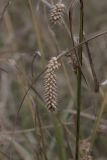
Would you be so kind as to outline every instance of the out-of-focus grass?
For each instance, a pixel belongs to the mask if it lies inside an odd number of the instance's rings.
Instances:
[[[19,160],[23,159],[32,160],[36,159],[39,160],[48,160],[52,159],[59,160],[73,159],[75,152],[76,115],[76,77],[73,71],[72,65],[67,57],[63,57],[62,67],[57,74],[57,79],[59,87],[58,90],[58,115],[56,116],[47,111],[46,107],[40,97],[43,97],[43,75],[34,83],[34,87],[38,94],[36,94],[31,88],[25,99],[19,113],[17,121],[14,127],[14,122],[16,118],[16,114],[27,89],[34,79],[44,68],[48,61],[52,56],[56,56],[64,50],[72,47],[70,36],[67,32],[69,28],[68,13],[64,13],[64,24],[52,26],[49,21],[49,15],[51,3],[52,2],[56,3],[58,1],[38,0],[27,0],[29,1],[13,0],[8,7],[0,26],[0,67],[4,68],[9,73],[0,72],[0,148],[0,159],[3,160],[12,156],[14,160]],[[82,79],[82,90],[81,119],[80,128],[82,138],[89,138],[93,145],[92,151],[95,159],[102,159],[107,157],[106,150],[106,145],[107,141],[106,136],[106,122],[107,124],[106,115],[106,85],[100,86],[102,91],[98,93],[94,93],[94,84],[90,70],[88,59],[85,48],[83,46],[83,52],[85,59],[85,65],[83,65],[83,69],[89,84],[88,88]],[[84,1],[84,32],[87,39],[89,35],[93,35],[99,32],[106,30],[107,26],[106,22],[107,12],[107,0],[100,1]],[[107,66],[106,44],[107,38],[106,36],[102,36],[88,43],[92,53],[92,57],[97,76],[100,83],[107,78],[106,70]],[[77,3],[73,11],[73,18],[72,23],[74,38],[78,40],[79,24],[79,3]],[[32,78],[32,61],[37,50],[41,53],[41,57],[37,56],[34,61],[33,69],[34,73]],[[66,6],[66,11],[72,1],[68,0],[63,2]],[[0,14],[8,0],[5,0],[0,7]]]

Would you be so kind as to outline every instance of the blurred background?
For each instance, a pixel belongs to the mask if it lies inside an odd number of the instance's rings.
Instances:
[[[49,112],[44,103],[43,98],[44,88],[43,90],[44,73],[39,77],[37,76],[43,71],[51,57],[56,56],[67,49],[72,48],[72,45],[69,30],[69,19],[68,14],[70,5],[74,0],[59,1],[55,0],[0,0],[0,159],[3,160],[7,159],[14,160],[73,160],[75,153],[76,114],[76,76],[73,69],[72,63],[68,57],[63,57],[61,61],[63,66],[57,71],[58,94],[57,114]],[[107,87],[106,83],[107,75],[107,34],[96,38],[88,43],[94,66],[97,77],[100,84],[100,91],[96,94],[94,90],[95,83],[92,74],[89,61],[87,54],[87,50],[85,45],[83,45],[83,66],[82,70],[88,82],[88,87],[83,78],[82,83],[82,94],[81,117],[81,141],[86,141],[85,148],[87,148],[87,141],[90,145],[93,143],[91,155],[90,156],[95,160],[106,160],[107,156],[107,112]],[[84,0],[84,28],[85,38],[87,39],[97,34],[107,30],[107,1],[89,0],[91,1]],[[63,21],[64,22],[52,25],[49,20],[51,9],[56,3],[60,2],[64,4],[65,8],[63,15]],[[80,6],[78,0],[73,5],[72,19],[73,35],[76,43],[78,43]],[[83,151],[83,158],[80,159],[83,160],[85,154]],[[38,78],[35,82],[35,77],[38,77]],[[32,83],[34,87],[30,87]]]

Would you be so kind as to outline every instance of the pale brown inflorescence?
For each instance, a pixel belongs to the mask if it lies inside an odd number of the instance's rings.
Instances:
[[[65,9],[65,5],[64,4],[60,2],[61,3],[58,3],[52,7],[51,11],[50,12],[50,21],[52,24],[61,23],[62,22],[63,14]]]
[[[47,107],[50,111],[54,111],[56,110],[57,100],[57,88],[56,75],[55,71],[60,67],[60,63],[58,62],[56,57],[52,57],[47,66],[47,69],[45,73],[44,81],[44,85],[45,95],[44,94],[45,102]]]
[[[90,144],[89,140],[85,139],[81,141],[80,144],[80,160],[93,160],[92,156],[90,154]]]

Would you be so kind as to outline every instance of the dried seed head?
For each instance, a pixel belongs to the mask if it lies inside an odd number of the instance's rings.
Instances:
[[[53,25],[54,24],[62,22],[63,15],[65,7],[65,5],[64,4],[60,2],[61,3],[58,3],[52,7],[52,8],[50,12],[50,21]]]
[[[92,160],[92,156],[90,154],[90,144],[89,140],[85,139],[81,141],[80,144],[80,160]]]
[[[58,69],[60,65],[60,63],[58,62],[56,57],[53,57],[49,62],[47,66],[47,69],[45,73],[44,81],[44,85],[45,95],[44,95],[46,106],[47,104],[47,108],[51,111],[55,111],[56,110],[57,100],[57,87],[56,76],[56,72],[55,74],[56,69]]]

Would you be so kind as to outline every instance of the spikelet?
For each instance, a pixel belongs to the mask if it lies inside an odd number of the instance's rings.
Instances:
[[[63,15],[65,7],[65,5],[64,4],[60,2],[60,3],[55,4],[52,8],[50,12],[50,18],[49,18],[51,23],[54,24],[56,24],[62,22]]]
[[[56,57],[52,57],[47,66],[47,69],[45,73],[44,82],[44,87],[45,93],[44,97],[46,105],[48,109],[48,110],[53,111],[57,110],[56,109],[57,101],[57,88],[56,75],[55,71],[59,68],[60,64],[57,60],[57,59]]]
[[[90,144],[89,140],[85,139],[81,141],[80,144],[80,160],[93,160],[91,155],[90,154]]]

